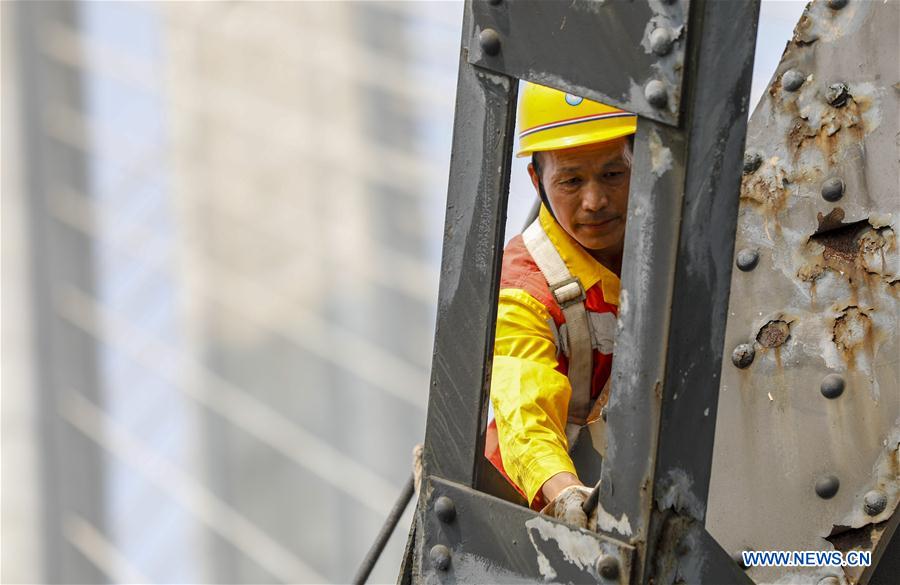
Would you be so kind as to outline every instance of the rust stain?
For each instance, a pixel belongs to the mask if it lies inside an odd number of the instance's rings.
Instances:
[[[814,259],[798,271],[797,276],[802,281],[810,283],[811,304],[815,304],[815,282],[829,269],[846,277],[851,290],[849,305],[859,305],[860,286],[867,291],[869,300],[873,303],[878,297],[871,292],[884,285],[896,297],[896,290],[891,285],[894,275],[889,273],[888,255],[896,252],[896,240],[892,227],[874,228],[868,219],[850,223],[842,223],[845,216],[843,209],[836,207],[826,215],[818,213],[818,230],[809,238],[808,245],[814,248],[806,250]]]
[[[845,214],[839,207],[824,217],[818,214],[819,230],[809,239],[824,246],[823,258],[828,265],[839,265],[840,270],[846,270],[850,267],[855,266],[857,257],[860,251],[860,238],[864,231],[871,228],[867,220],[845,224],[840,223]]]
[[[816,282],[825,274],[826,268],[818,264],[813,264],[805,265],[798,270],[797,276],[801,281],[809,283],[810,299],[810,303],[813,310],[817,310]]]
[[[817,123],[811,124],[809,118],[802,115],[796,115],[787,135],[787,144],[792,148],[793,162],[797,162],[800,152],[812,144],[825,155],[828,162],[837,163],[836,157],[842,142],[857,144],[861,142],[866,132],[863,114],[871,105],[870,99],[861,101],[854,96],[849,96],[845,105],[838,107],[825,106]]]
[[[742,201],[754,205],[763,216],[765,222],[764,229],[770,241],[774,241],[769,229],[770,223],[774,224],[776,234],[780,236],[781,232],[781,227],[778,215],[786,208],[789,194],[788,186],[790,182],[783,168],[782,169],[774,159],[765,162],[756,172],[743,176],[740,197]]]
[[[845,360],[849,368],[853,368],[856,364],[857,356],[861,349],[866,349],[871,353],[873,347],[872,324],[871,317],[856,306],[848,306],[835,320],[833,328],[833,340],[839,352]]]
[[[768,348],[776,348],[784,344],[790,336],[790,327],[789,323],[783,320],[771,320],[760,329],[756,337],[757,342],[762,346]],[[776,359],[780,362],[780,352],[776,354]]]

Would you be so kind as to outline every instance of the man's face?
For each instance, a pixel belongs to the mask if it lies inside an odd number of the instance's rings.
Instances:
[[[595,257],[616,256],[622,253],[624,239],[631,167],[631,150],[625,137],[611,141],[560,150],[541,152],[539,156],[540,178],[532,164],[528,169],[536,189],[541,178],[555,216],[562,227]]]

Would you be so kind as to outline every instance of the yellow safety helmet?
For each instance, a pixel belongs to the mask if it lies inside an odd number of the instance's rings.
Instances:
[[[518,157],[530,156],[533,152],[563,149],[593,143],[603,142],[636,133],[637,115],[614,107],[533,83],[527,82],[522,92],[519,108],[519,144]]]

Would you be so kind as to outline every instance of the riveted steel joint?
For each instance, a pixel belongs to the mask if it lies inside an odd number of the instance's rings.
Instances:
[[[429,558],[433,568],[440,571],[445,571],[449,568],[451,560],[451,554],[449,548],[441,543],[432,547],[429,552]]]
[[[495,56],[500,53],[501,45],[500,35],[493,29],[488,28],[479,33],[479,44],[485,54],[491,56]]]
[[[618,559],[610,555],[603,555],[596,561],[596,570],[598,575],[602,578],[609,581],[614,581],[618,580],[620,572],[619,562]]]
[[[444,524],[451,523],[456,517],[456,511],[455,504],[452,499],[446,496],[440,496],[435,501],[433,507],[435,514],[441,522],[446,523]]]

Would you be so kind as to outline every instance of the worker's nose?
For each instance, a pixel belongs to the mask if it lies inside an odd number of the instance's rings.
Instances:
[[[585,212],[597,212],[607,207],[609,202],[604,190],[598,185],[592,182],[585,191],[582,200],[582,207]]]

